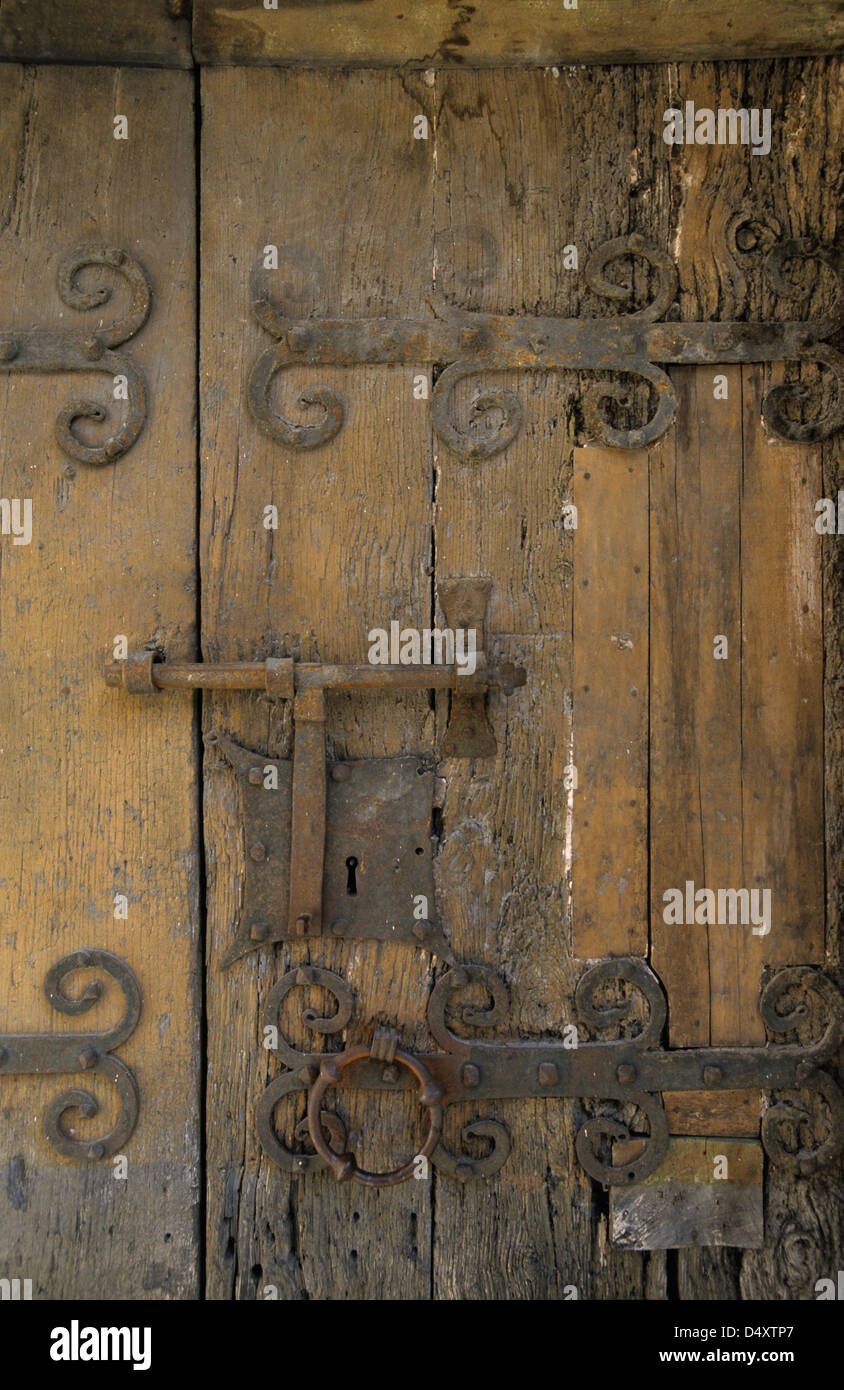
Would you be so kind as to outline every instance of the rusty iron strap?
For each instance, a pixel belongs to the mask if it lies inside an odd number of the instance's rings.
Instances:
[[[790,417],[785,408],[806,394],[801,384],[773,386],[763,401],[762,416],[769,430],[789,440],[817,441],[837,432],[844,422],[844,357],[826,341],[843,323],[842,252],[805,238],[781,240],[766,252],[766,276],[777,293],[794,299],[799,291],[782,273],[785,263],[814,260],[827,266],[837,279],[832,310],[820,318],[779,322],[658,322],[674,304],[678,273],[670,257],[636,233],[603,243],[586,265],[586,281],[594,293],[617,302],[629,300],[629,291],[607,275],[607,266],[627,256],[645,260],[656,274],[657,287],[646,307],[615,318],[568,319],[469,312],[441,304],[430,319],[294,319],[286,316],[270,301],[270,274],[260,265],[253,270],[250,289],[254,312],[261,326],[278,341],[255,361],[246,391],[255,421],[274,439],[289,448],[308,449],[327,443],[339,433],[348,412],[340,393],[323,385],[301,393],[298,404],[322,415],[315,424],[294,423],[274,409],[269,396],[276,375],[292,367],[398,364],[443,366],[432,393],[432,418],[437,435],[452,449],[467,458],[487,458],[509,447],[522,428],[524,411],[519,397],[507,389],[480,389],[470,405],[470,429],[461,429],[454,419],[455,388],[464,380],[493,372],[563,370],[617,372],[648,382],[657,405],[644,427],[621,429],[612,425],[606,407],[613,400],[628,404],[627,393],[617,385],[593,383],[584,396],[588,431],[610,447],[638,448],[654,442],[672,423],[678,405],[675,390],[663,367],[673,364],[706,365],[790,361],[819,363],[834,376],[836,400],[820,418],[802,423]],[[738,228],[751,226],[752,218],[741,216]],[[489,412],[498,412],[498,421],[490,425]]]
[[[318,935],[322,934],[322,907],[326,820],[326,796],[325,697],[322,688],[307,688],[297,693],[294,700],[294,739],[290,876],[290,931],[297,936]]]
[[[111,350],[128,340],[142,328],[149,313],[151,294],[148,280],[141,264],[117,247],[93,242],[79,247],[63,261],[58,270],[58,292],[65,306],[81,311],[98,308],[111,298],[111,290],[106,286],[84,291],[77,283],[79,273],[93,266],[117,273],[128,282],[133,298],[127,315],[107,326],[90,329],[60,329],[34,328],[0,331],[0,370],[8,373],[101,372],[112,380],[119,375],[126,378],[127,401],[125,420],[115,432],[100,445],[85,444],[72,428],[77,418],[101,422],[107,417],[104,407],[94,402],[75,400],[63,408],[56,420],[56,438],[63,451],[75,462],[97,465],[108,464],[125,454],[137,440],[145,424],[147,409],[147,388],[145,378],[131,358]]]
[[[37,1034],[0,1034],[0,1074],[70,1074],[82,1072],[104,1076],[115,1086],[120,1104],[119,1114],[110,1132],[100,1140],[76,1139],[67,1134],[62,1122],[65,1113],[76,1109],[86,1118],[93,1118],[101,1107],[92,1092],[79,1088],[69,1089],[52,1101],[44,1116],[44,1131],[51,1145],[65,1157],[78,1160],[98,1160],[120,1151],[133,1133],[139,1110],[139,1091],[133,1072],[112,1052],[133,1033],[140,1017],[141,995],[138,979],[126,963],[108,951],[91,948],[69,953],[49,969],[44,981],[46,997],[54,1008],[67,1015],[77,1015],[90,1010],[103,995],[102,981],[90,980],[76,998],[65,993],[64,980],[73,972],[90,969],[102,969],[117,982],[125,1000],[122,1019],[110,1029],[100,1032]]]
[[[436,982],[426,1010],[429,1029],[441,1051],[417,1056],[402,1054],[403,1071],[384,1061],[383,1040],[374,1039],[372,1047],[350,1046],[340,1053],[300,1053],[280,1036],[280,1007],[293,987],[319,985],[336,998],[336,1015],[323,1018],[306,1009],[302,1016],[306,1026],[323,1035],[339,1032],[353,1019],[354,995],[344,979],[312,966],[287,973],[267,996],[263,1023],[279,1030],[278,1055],[288,1068],[270,1083],[259,1102],[257,1118],[260,1141],[271,1158],[291,1172],[311,1172],[326,1160],[337,1177],[391,1185],[412,1173],[412,1162],[389,1174],[360,1177],[353,1156],[336,1153],[316,1127],[328,1087],[391,1090],[410,1086],[414,1070],[426,1105],[530,1097],[594,1099],[637,1108],[647,1119],[649,1133],[633,1133],[615,1117],[601,1113],[588,1118],[577,1133],[575,1151],[586,1172],[605,1185],[633,1183],[656,1171],[668,1148],[668,1127],[662,1092],[735,1090],[796,1091],[809,1099],[779,1100],[764,1112],[761,1139],[772,1161],[805,1176],[836,1158],[844,1146],[844,1098],[832,1074],[822,1068],[840,1046],[844,1022],[844,1001],[830,978],[809,967],[788,967],[776,973],[761,992],[760,1013],[771,1033],[779,1036],[806,1024],[813,1003],[824,1027],[814,1042],[668,1050],[658,1045],[666,1017],[665,998],[657,978],[642,959],[618,958],[597,963],[585,972],[574,995],[578,1015],[589,1030],[627,1029],[637,1014],[636,1003],[647,1004],[647,1019],[635,1036],[595,1042],[478,1042],[457,1035],[447,1021],[448,1012],[470,1027],[493,1027],[502,1024],[508,1002],[502,979],[485,967],[470,965],[448,971]],[[484,1158],[454,1157],[439,1144],[430,1154],[436,1167],[461,1179],[489,1176],[500,1169],[510,1152],[509,1135],[500,1121],[486,1119],[464,1127],[463,1139],[484,1138],[493,1146]],[[284,1094],[309,1089],[310,1133],[317,1157],[293,1154],[282,1145],[274,1126],[274,1111]],[[814,1102],[825,1116],[826,1138],[806,1145],[800,1137]],[[612,1142],[631,1137],[642,1141],[642,1153],[620,1165],[612,1163]],[[487,992],[491,1005],[455,1008],[456,997],[470,986]],[[601,1002],[610,986],[628,990],[621,1002]]]

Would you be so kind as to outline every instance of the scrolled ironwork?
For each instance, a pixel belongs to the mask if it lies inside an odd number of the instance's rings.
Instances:
[[[110,1028],[99,1032],[0,1035],[0,1074],[83,1074],[104,1076],[115,1088],[119,1101],[119,1114],[111,1129],[99,1139],[77,1138],[68,1132],[64,1118],[74,1110],[88,1120],[96,1116],[101,1106],[92,1092],[78,1086],[67,1090],[53,1100],[46,1110],[42,1126],[47,1139],[62,1156],[77,1160],[99,1160],[120,1151],[132,1135],[139,1114],[140,1094],[133,1072],[112,1052],[133,1033],[141,1013],[141,992],[137,978],[127,963],[108,951],[90,948],[70,953],[54,964],[46,974],[44,986],[47,999],[57,1011],[73,1017],[90,1011],[104,995],[103,981],[90,980],[77,996],[66,993],[66,979],[79,970],[101,969],[119,985],[125,1005],[121,1019]]]
[[[81,289],[78,278],[81,272],[92,267],[116,274],[128,283],[132,298],[127,314],[107,325],[89,329],[40,327],[0,332],[0,370],[13,374],[67,372],[104,373],[114,379],[122,375],[126,381],[125,417],[117,429],[101,444],[85,444],[74,428],[79,419],[102,422],[108,417],[103,405],[83,399],[73,400],[61,409],[56,420],[56,438],[64,453],[75,462],[91,465],[107,465],[124,455],[139,438],[147,416],[147,385],[143,373],[130,357],[114,350],[135,335],[145,325],[151,301],[150,283],[140,263],[121,249],[105,243],[86,243],[69,254],[60,264],[57,274],[58,293],[65,306],[78,312],[97,308],[109,302],[113,289],[106,283],[89,290]]]
[[[432,393],[432,423],[439,440],[466,460],[483,460],[505,451],[521,433],[526,412],[511,387],[479,385],[469,402],[469,427],[459,424],[454,406],[461,383],[507,372],[611,373],[648,383],[654,403],[644,424],[622,427],[611,423],[609,403],[631,404],[629,389],[614,382],[588,385],[583,410],[588,432],[612,447],[639,448],[652,444],[672,425],[678,400],[666,368],[678,364],[715,366],[731,363],[814,362],[835,376],[837,398],[817,420],[796,421],[787,409],[805,393],[802,384],[776,384],[765,394],[761,414],[768,429],[788,440],[817,441],[837,432],[844,422],[844,358],[827,340],[841,326],[842,253],[806,238],[779,238],[768,224],[743,211],[726,228],[727,250],[741,287],[747,286],[738,258],[760,249],[769,285],[781,296],[793,299],[797,291],[782,269],[794,259],[821,262],[836,275],[836,296],[831,310],[817,318],[782,322],[669,322],[678,287],[677,269],[668,254],[637,233],[611,239],[595,249],[585,265],[586,283],[597,295],[618,305],[631,301],[631,289],[614,278],[613,268],[624,259],[644,260],[657,282],[646,304],[613,317],[564,318],[462,311],[445,305],[423,320],[290,318],[271,302],[268,273],[258,268],[250,279],[253,310],[261,327],[277,340],[254,364],[246,392],[253,417],[270,436],[290,449],[307,449],[330,443],[341,431],[349,409],[339,392],[321,384],[300,394],[300,407],[322,412],[313,424],[295,423],[272,408],[270,393],[274,377],[291,367],[356,367],[373,364],[427,366],[438,371]]]
[[[482,1138],[492,1146],[485,1156],[454,1155],[441,1143],[441,1108],[457,1103],[525,1098],[588,1099],[613,1106],[616,1113],[590,1115],[579,1128],[574,1151],[586,1172],[604,1185],[628,1185],[642,1180],[658,1169],[668,1147],[668,1125],[662,1096],[670,1092],[751,1090],[773,1092],[802,1091],[820,1107],[808,1142],[805,1127],[812,1117],[803,1100],[778,1099],[766,1112],[761,1135],[771,1160],[804,1175],[835,1159],[844,1144],[844,1100],[833,1077],[820,1069],[841,1041],[844,1002],[832,980],[807,966],[781,970],[764,988],[759,1006],[768,1028],[781,1035],[809,1022],[808,1006],[790,1001],[795,989],[823,1007],[822,1032],[814,1042],[741,1047],[663,1048],[660,1041],[666,1018],[665,998],[659,980],[643,960],[616,957],[589,965],[576,988],[575,1003],[581,1022],[592,1031],[616,1036],[596,1041],[500,1039],[486,1041],[456,1035],[445,1019],[465,990],[481,986],[488,996],[487,1004],[463,1004],[462,1020],[470,1029],[501,1025],[508,1003],[505,983],[486,966],[465,964],[440,976],[428,1000],[428,1027],[441,1051],[414,1055],[400,1049],[395,1031],[378,1026],[369,1045],[355,1044],[330,1054],[281,1053],[293,1069],[272,1080],[259,1105],[259,1131],[266,1153],[290,1171],[310,1172],[324,1159],[339,1178],[355,1177],[371,1185],[392,1185],[414,1175],[413,1158],[390,1174],[361,1173],[322,1119],[322,1098],[328,1087],[389,1091],[419,1082],[421,1100],[432,1111],[428,1137],[417,1157],[429,1156],[436,1171],[463,1181],[490,1176],[501,1169],[511,1150],[506,1127],[493,1116],[473,1120],[462,1129],[463,1144]],[[273,1112],[283,1094],[308,1087],[310,1130],[317,1158],[294,1156],[280,1145],[272,1127]],[[324,984],[342,1004],[335,1018],[320,1021],[338,1032],[340,1017],[348,1021],[350,990],[340,978],[308,966],[313,982]],[[619,1118],[635,1109],[647,1120],[647,1134]],[[632,1140],[642,1143],[639,1153],[611,1147]],[[280,997],[278,985],[270,995],[276,1015]],[[619,998],[606,998],[618,985],[627,991]]]

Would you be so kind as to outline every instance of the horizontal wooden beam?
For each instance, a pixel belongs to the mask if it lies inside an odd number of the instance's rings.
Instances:
[[[755,58],[835,53],[844,47],[844,16],[839,0],[778,0],[777,5],[750,0],[486,0],[474,6],[456,6],[447,0],[418,0],[398,6],[391,0],[279,0],[276,8],[268,8],[259,0],[193,0],[194,54],[199,62],[284,64],[305,63],[368,66],[409,64],[422,67],[515,65],[520,66]]]
[[[118,5],[111,0],[2,0],[0,7],[0,61],[116,64],[134,66],[189,68],[193,66],[190,38],[189,8],[185,0],[121,0]]]

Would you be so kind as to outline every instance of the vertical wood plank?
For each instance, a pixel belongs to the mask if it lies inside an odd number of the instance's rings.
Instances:
[[[422,97],[396,75],[225,70],[204,73],[203,163],[202,498],[203,648],[205,659],[294,654],[304,660],[365,662],[372,626],[429,625],[432,475],[428,403],[415,400],[410,368],[290,371],[278,384],[280,407],[297,417],[299,392],[325,384],[343,394],[348,406],[344,428],[330,444],[306,451],[286,450],[257,428],[245,408],[244,387],[251,365],[271,342],[251,316],[247,276],[266,244],[279,246],[279,271],[270,284],[275,301],[293,315],[414,316],[431,290],[431,145],[412,136]],[[291,965],[309,962],[341,973],[357,992],[357,1014],[347,1036],[359,1042],[373,1018],[399,1027],[404,1046],[425,1050],[424,1003],[430,982],[431,957],[408,946],[320,939],[257,951],[223,972],[220,967],[239,907],[243,849],[231,776],[210,754],[207,760],[205,822],[209,859],[208,1084],[208,1278],[211,1297],[264,1298],[270,1285],[280,1298],[424,1299],[430,1291],[431,1182],[415,1180],[387,1193],[337,1183],[327,1172],[293,1180],[261,1153],[255,1129],[255,1106],[277,1064],[262,1046],[261,1005],[266,992]],[[374,757],[430,750],[434,725],[429,696],[329,696],[326,730],[329,756]],[[419,1145],[421,1113],[411,1094],[351,1092],[337,1103],[361,1165],[379,1170],[396,1166]],[[274,757],[290,755],[290,710],[259,696],[220,695],[206,701],[204,725]],[[289,1147],[304,1110],[302,1093],[278,1115]],[[290,1015],[291,1038],[308,1051],[321,1040]],[[264,507],[278,506],[278,531],[263,529]],[[327,1001],[301,990],[301,1006]]]
[[[770,321],[800,313],[820,314],[829,303],[830,280],[820,277],[809,303],[782,303],[761,271],[765,251],[777,234],[834,239],[839,209],[836,188],[841,131],[840,60],[816,61],[679,66],[657,71],[658,89],[654,94],[656,111],[692,99],[698,108],[732,107],[739,92],[744,106],[772,110],[772,150],[769,157],[753,158],[739,148],[690,145],[671,149],[670,168],[673,240],[680,273],[680,302],[683,318],[744,317]],[[767,1178],[766,1251],[745,1253],[740,1262],[730,1254],[679,1252],[680,1293],[707,1297],[720,1287],[733,1296],[780,1298],[801,1287],[811,1297],[810,1264],[823,1256],[818,1242],[816,1208],[828,1200],[829,1180],[818,1174],[805,1198],[794,1191],[791,1179],[772,1168]],[[720,970],[722,1007],[713,1001],[713,1039],[752,1040],[760,1037],[754,992],[758,987],[760,937],[714,959],[715,974]],[[730,230],[738,213],[756,223],[746,252],[730,239]],[[764,542],[772,555],[780,543],[776,530]],[[732,1129],[726,1123],[721,1133],[738,1133],[736,1109],[731,1108]],[[742,548],[750,544],[742,505]],[[742,808],[745,838],[750,832],[745,797]],[[827,1204],[827,1220],[840,1229],[840,1221]],[[700,963],[689,959],[689,974],[700,969]],[[752,871],[743,855],[742,876]],[[749,731],[743,720],[742,747]],[[675,1112],[672,1126],[681,1128]],[[752,425],[759,430],[758,412]]]
[[[595,447],[575,449],[573,495],[578,514],[574,537],[573,740],[578,786],[572,799],[574,836],[572,905],[574,954],[584,958],[648,954],[647,853],[648,744],[649,468],[647,450],[624,451]]]
[[[499,1037],[557,1034],[574,1018],[572,994],[582,967],[575,963],[570,942],[571,827],[564,768],[571,760],[572,654],[572,533],[563,526],[565,504],[571,501],[573,428],[570,401],[574,378],[510,373],[479,381],[516,392],[525,406],[525,430],[504,454],[469,463],[437,441],[436,575],[487,574],[493,582],[489,621],[496,652],[527,667],[527,685],[508,700],[490,700],[499,749],[496,759],[449,762],[439,878],[447,924],[459,959],[484,961],[501,972],[510,985],[511,1011]],[[595,313],[581,270],[597,243],[628,229],[628,197],[636,143],[632,82],[609,70],[600,72],[437,74],[436,283],[449,305],[492,312]],[[446,1144],[459,1151],[461,1125],[491,1114],[510,1129],[513,1150],[501,1173],[480,1183],[437,1183],[433,1289],[435,1298],[563,1298],[566,1286],[576,1286],[580,1296],[646,1296],[649,1264],[639,1255],[613,1252],[591,1184],[573,1158],[580,1106],[526,1100],[461,1108],[447,1118]],[[563,246],[577,243],[581,272],[563,269]],[[470,392],[454,404],[464,421]]]
[[[676,427],[651,452],[651,916],[652,962],[668,993],[670,1042],[674,1046],[704,1045],[712,1041],[712,1013],[730,990],[734,998],[746,982],[734,971],[719,968],[747,927],[664,922],[666,891],[679,890],[685,899],[687,881],[698,888],[742,887],[741,820],[741,662],[740,583],[741,383],[739,368],[726,369],[728,399],[715,399],[712,371],[687,367],[671,373],[679,396]],[[727,659],[716,659],[716,639],[727,638]]]
[[[119,1050],[140,1088],[140,1122],[125,1146],[125,1180],[111,1161],[79,1162],[57,1157],[41,1130],[45,1108],[70,1085],[92,1090],[104,1108],[92,1120],[70,1113],[64,1122],[77,1137],[97,1140],[117,1114],[110,1085],[99,1077],[0,1077],[2,1180],[0,1202],[0,1275],[32,1278],[35,1299],[194,1298],[198,1291],[199,1112],[198,847],[195,729],[190,702],[168,696],[140,699],[106,688],[101,671],[119,633],[133,646],[159,641],[175,659],[195,656],[194,199],[192,84],[176,71],[4,67],[0,71],[0,273],[4,328],[97,327],[125,314],[131,294],[119,275],[86,270],[79,279],[87,288],[108,284],[113,297],[100,308],[82,312],[63,305],[55,288],[58,265],[79,245],[105,240],[140,260],[152,280],[150,321],[125,347],[149,382],[149,412],[144,432],[126,456],[101,467],[70,463],[54,439],[54,418],[69,400],[99,400],[116,428],[112,380],[103,374],[0,375],[2,497],[32,498],[34,538],[28,547],[0,537],[0,747],[3,751],[0,860],[5,915],[0,940],[0,1031],[62,1032],[105,1028],[121,1016],[113,984],[85,1019],[64,1017],[49,1006],[43,992],[44,973],[61,957],[84,946],[105,949],[124,959],[138,976],[143,998],[140,1024]],[[128,116],[129,141],[112,139],[115,113]],[[109,428],[82,421],[77,428],[92,442]],[[114,917],[117,893],[128,898],[128,917]],[[68,992],[79,993],[89,973],[68,980]]]
[[[820,546],[813,526],[815,502],[822,495],[819,450],[766,437],[760,414],[766,375],[760,367],[743,368],[745,439],[741,516],[742,534],[742,697],[744,876],[748,885],[771,891],[771,933],[746,942],[742,973],[758,973],[758,962],[820,964],[824,958],[823,679]],[[740,1032],[749,1026],[749,1018],[738,1019]]]

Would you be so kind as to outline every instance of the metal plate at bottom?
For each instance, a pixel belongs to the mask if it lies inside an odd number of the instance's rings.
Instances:
[[[764,1245],[763,1216],[763,1151],[760,1142],[751,1139],[671,1138],[664,1160],[649,1177],[628,1186],[611,1188],[610,1202],[611,1236],[613,1247],[631,1250],[647,1250],[718,1246],[758,1249]],[[622,1163],[635,1156],[640,1144],[632,1140],[614,1146],[614,1162]]]

